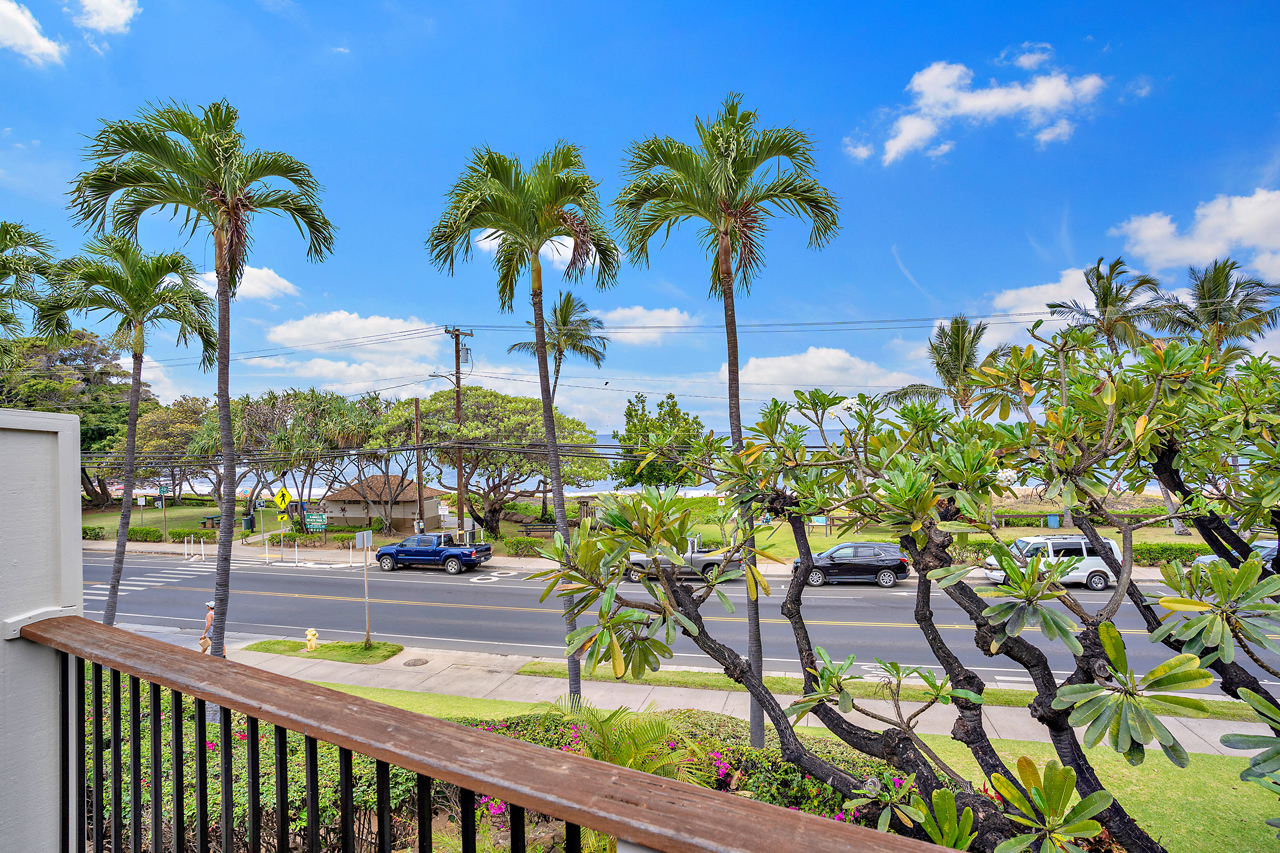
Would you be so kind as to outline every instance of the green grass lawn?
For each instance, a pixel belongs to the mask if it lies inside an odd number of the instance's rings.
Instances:
[[[1141,767],[1130,767],[1121,756],[1101,746],[1087,752],[1104,785],[1139,822],[1172,853],[1236,853],[1280,849],[1273,830],[1263,821],[1280,814],[1280,803],[1260,787],[1239,781],[1239,772],[1247,764],[1243,757],[1194,754],[1188,769],[1179,770],[1158,754],[1150,755]],[[431,716],[494,719],[534,712],[539,708],[534,704],[332,684],[323,685],[340,691]],[[985,781],[970,752],[963,745],[942,734],[922,736],[944,761],[978,785]],[[1050,744],[996,739],[992,745],[1011,767],[1024,754],[1041,765],[1055,755]],[[819,727],[805,727],[806,732],[835,738]]]
[[[379,664],[404,650],[402,645],[386,642],[374,642],[371,649],[366,649],[363,642],[333,642],[320,644],[314,652],[306,651],[304,642],[289,640],[264,640],[246,646],[244,650],[313,659],[319,659],[358,664]]]
[[[167,524],[170,529],[199,528],[204,517],[217,514],[216,507],[169,506],[164,511],[150,506],[143,508],[134,505],[131,512],[130,527],[152,527],[163,530],[164,517],[167,516]],[[117,508],[108,510],[82,511],[82,526],[100,526],[105,528],[107,539],[113,539],[115,532],[119,529],[120,510]]]
[[[745,692],[745,688],[719,672],[677,671],[661,670],[657,673],[649,672],[639,682],[627,674],[621,681],[628,683],[644,683],[648,685]],[[1211,711],[1209,719],[1255,722],[1257,717],[1246,703],[1233,700],[1205,700]],[[1029,691],[988,687],[983,693],[986,705],[996,707],[1027,707],[1035,696],[1035,692]],[[533,676],[567,678],[567,665],[558,662],[534,661],[522,666],[518,674]],[[803,693],[803,681],[797,677],[768,676],[763,680],[770,691],[780,695],[797,695]],[[868,680],[851,685],[851,692],[855,698],[886,698],[879,683]],[[923,689],[905,686],[902,692],[902,701],[923,702],[927,695]],[[583,671],[582,677],[589,681],[614,682],[611,672],[599,670],[593,675]],[[1167,716],[1191,716],[1184,714],[1171,714]]]

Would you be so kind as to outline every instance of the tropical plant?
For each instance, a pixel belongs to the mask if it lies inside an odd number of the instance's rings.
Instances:
[[[928,345],[928,356],[941,383],[940,387],[919,383],[911,384],[882,395],[884,401],[895,406],[916,402],[935,402],[945,397],[950,398],[955,411],[967,417],[976,401],[975,390],[970,380],[970,371],[996,362],[1008,354],[1008,345],[997,346],[980,358],[981,342],[988,328],[987,323],[970,321],[964,314],[958,314],[937,327]]]
[[[992,785],[1008,805],[1021,814],[1009,814],[1010,819],[1033,830],[1005,841],[995,848],[996,853],[1019,853],[1024,850],[1038,849],[1039,853],[1047,853],[1055,849],[1070,853],[1084,853],[1076,841],[1094,837],[1101,832],[1101,825],[1091,818],[1108,808],[1114,800],[1111,794],[1099,789],[1070,807],[1075,795],[1076,771],[1070,767],[1063,767],[1055,760],[1048,761],[1042,774],[1034,763],[1025,756],[1018,759],[1017,768],[1023,790],[999,773],[991,777]]]
[[[1258,278],[1242,274],[1238,263],[1228,258],[1215,261],[1202,269],[1189,268],[1190,291],[1186,301],[1168,293],[1159,300],[1152,315],[1152,323],[1157,329],[1190,339],[1197,339],[1208,345],[1226,361],[1242,359],[1249,352],[1240,342],[1257,340],[1280,322],[1280,307],[1270,306],[1279,291],[1277,287]]]
[[[619,252],[602,219],[597,183],[588,175],[579,147],[562,141],[526,169],[518,159],[486,149],[476,149],[467,168],[447,194],[447,206],[426,243],[434,265],[452,274],[457,259],[468,260],[476,242],[493,249],[501,309],[511,311],[521,276],[529,271],[543,425],[556,526],[562,536],[569,532],[564,503],[562,468],[558,445],[548,363],[547,327],[543,308],[542,251],[563,251],[565,240],[572,244],[564,275],[570,281],[580,280],[594,267],[597,288],[604,290],[615,282],[619,265]],[[569,660],[570,694],[580,695],[580,677],[575,660]],[[565,599],[566,613],[573,602]],[[568,630],[576,628],[569,619]]]
[[[977,587],[974,592],[981,597],[1009,597],[1015,600],[986,607],[982,615],[999,628],[991,641],[991,652],[996,652],[1009,637],[1017,637],[1025,628],[1039,626],[1047,640],[1060,639],[1075,654],[1082,654],[1083,648],[1074,633],[1078,626],[1071,619],[1048,606],[1050,602],[1068,595],[1060,581],[1078,566],[1082,558],[1047,559],[1042,556],[1033,556],[1025,566],[1020,566],[1004,543],[997,542],[991,547],[1000,571],[1005,574],[1005,580],[995,586]]]
[[[48,271],[53,259],[53,245],[46,237],[26,227],[23,223],[0,221],[0,369],[8,370],[18,366],[13,340],[22,334],[23,324],[18,313],[20,305],[34,306],[37,302],[36,282]]]
[[[256,214],[267,213],[288,217],[308,240],[307,256],[318,262],[331,252],[335,230],[320,208],[321,187],[305,164],[284,153],[246,148],[237,110],[224,100],[195,111],[175,102],[142,108],[136,120],[105,121],[86,149],[92,167],[78,177],[73,187],[71,205],[75,220],[103,231],[109,229],[135,240],[142,216],[152,210],[181,218],[182,230],[193,236],[205,227],[211,231],[217,287],[217,403],[224,506],[234,506],[237,467],[229,389],[230,307],[244,271],[251,242],[251,225]],[[211,654],[222,656],[229,594],[230,560],[235,521],[233,512],[223,512],[217,553]]]
[[[1240,774],[1241,780],[1259,785],[1273,794],[1280,794],[1280,738],[1274,735],[1251,735],[1232,733],[1221,736],[1220,741],[1226,747],[1239,750],[1259,749],[1263,750],[1250,758],[1249,766]],[[1262,722],[1270,726],[1273,732],[1280,731],[1280,712],[1275,705],[1256,693],[1247,689],[1240,691],[1241,698],[1251,706]],[[1267,819],[1266,824],[1274,828],[1280,828],[1280,818]]]
[[[551,399],[554,401],[563,362],[570,356],[583,359],[598,368],[602,365],[609,341],[608,337],[599,333],[604,323],[590,312],[585,302],[570,292],[562,291],[558,300],[552,305],[549,315],[545,321],[546,328],[544,334],[547,349],[553,360]],[[537,340],[514,343],[508,349],[509,354],[517,352],[537,357]]]
[[[680,465],[648,456],[645,450],[659,435],[670,441],[687,444],[701,437],[703,427],[700,418],[681,409],[674,394],[670,393],[657,401],[654,412],[648,411],[646,394],[638,393],[627,402],[624,413],[624,429],[611,434],[621,447],[622,459],[612,466],[611,473],[619,486],[647,485],[661,487],[673,485],[697,486],[699,480],[692,472]],[[724,511],[729,514],[736,512],[738,508],[726,506]],[[723,539],[724,525],[720,525]]]
[[[1119,356],[1121,345],[1136,349],[1146,338],[1140,327],[1148,321],[1153,309],[1152,300],[1160,291],[1159,281],[1148,275],[1130,275],[1128,269],[1121,258],[1116,258],[1104,272],[1102,266],[1103,258],[1099,258],[1095,266],[1084,271],[1086,284],[1093,298],[1091,305],[1075,300],[1047,303],[1051,316],[1067,319],[1074,326],[1093,330],[1104,340],[1113,355]]]
[[[566,723],[578,737],[577,746],[583,754],[593,759],[670,779],[706,786],[711,779],[702,749],[690,740],[670,718],[654,712],[652,704],[640,713],[623,707],[610,711],[601,710],[580,697],[566,696],[544,705],[545,717]]]
[[[1264,580],[1259,580],[1264,570],[1260,556],[1256,552],[1238,568],[1233,568],[1224,560],[1217,560],[1207,565],[1192,564],[1184,569],[1179,562],[1161,565],[1161,573],[1173,595],[1147,594],[1161,607],[1173,613],[1188,614],[1186,619],[1169,619],[1150,635],[1154,643],[1168,635],[1185,643],[1185,652],[1200,656],[1202,663],[1208,664],[1219,658],[1228,663],[1234,661],[1235,645],[1239,645],[1258,666],[1277,678],[1280,673],[1260,657],[1251,646],[1259,647],[1280,655],[1280,647],[1268,634],[1280,626],[1280,605],[1273,600],[1280,591],[1280,575],[1271,575]]]
[[[1087,726],[1084,739],[1088,747],[1096,746],[1106,735],[1112,748],[1136,766],[1144,761],[1146,744],[1156,740],[1170,761],[1181,768],[1189,763],[1188,753],[1158,718],[1158,713],[1171,713],[1199,717],[1207,716],[1208,708],[1198,699],[1158,694],[1203,688],[1213,684],[1213,674],[1200,667],[1201,660],[1193,654],[1179,654],[1139,678],[1129,667],[1123,637],[1110,621],[1098,625],[1098,638],[1110,662],[1108,679],[1061,686],[1052,704],[1055,709],[1075,708],[1068,721],[1071,726]]]
[[[136,436],[144,359],[150,337],[159,326],[173,324],[179,345],[197,341],[202,347],[201,366],[211,367],[217,352],[217,339],[213,327],[213,302],[196,283],[196,273],[187,256],[177,252],[148,255],[129,239],[112,233],[89,242],[85,255],[59,263],[52,274],[53,292],[40,304],[35,329],[53,340],[70,339],[72,315],[92,315],[116,324],[108,343],[128,350],[133,358],[124,449],[122,506],[103,624],[114,625],[131,515],[135,468]]]
[[[888,831],[892,817],[896,816],[908,830],[914,827],[913,821],[923,822],[925,815],[924,802],[915,791],[915,775],[911,774],[904,778],[895,778],[887,785],[872,777],[868,781],[880,783],[862,791],[866,796],[850,799],[844,803],[844,810],[851,810],[872,803],[878,804],[881,808],[876,828],[882,832]]]
[[[974,816],[971,808],[965,807],[961,815],[958,810],[955,793],[949,789],[941,788],[933,792],[931,808],[921,808],[922,816],[920,822],[931,841],[937,846],[966,852],[976,837],[976,833],[971,832]]]
[[[696,118],[697,148],[669,137],[650,137],[629,147],[623,174],[627,182],[615,201],[617,223],[632,263],[648,265],[650,240],[692,219],[700,225],[699,236],[712,261],[710,295],[722,302],[725,318],[730,436],[736,449],[742,448],[739,359],[734,290],[745,295],[764,265],[763,240],[770,219],[782,215],[810,220],[809,246],[822,248],[838,231],[839,202],[815,177],[814,143],[807,133],[792,127],[760,128],[757,113],[741,108],[741,95],[729,93],[718,115],[709,122]],[[748,596],[748,657],[758,673],[762,670],[763,652],[760,638],[758,600]],[[750,713],[753,746],[763,746],[763,714],[753,701]]]

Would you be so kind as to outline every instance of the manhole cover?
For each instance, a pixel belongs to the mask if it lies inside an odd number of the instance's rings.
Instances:
[[[410,667],[415,667],[424,665],[429,663],[429,659],[420,658],[416,658],[404,662],[403,666]]]

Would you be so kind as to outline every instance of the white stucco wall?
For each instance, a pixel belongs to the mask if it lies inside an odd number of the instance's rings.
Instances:
[[[82,588],[78,417],[68,415],[0,410],[0,517],[0,629],[0,775],[0,849],[36,853],[56,853],[60,840],[60,769],[58,664],[54,650],[15,637],[23,624],[48,616],[82,614]]]

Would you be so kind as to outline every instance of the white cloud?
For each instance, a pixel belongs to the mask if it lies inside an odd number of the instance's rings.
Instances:
[[[745,394],[783,398],[789,389],[803,389],[822,388],[844,393],[868,392],[878,393],[922,380],[909,373],[889,370],[852,355],[844,349],[812,346],[803,353],[772,357],[751,357],[741,369],[740,375]],[[721,380],[727,382],[728,373],[727,364],[722,364],[720,371]]]
[[[852,137],[844,137],[842,144],[843,151],[850,157],[858,162],[866,161],[874,152],[873,146],[866,142],[861,142],[855,143]]]
[[[649,309],[637,305],[629,307],[623,307],[604,312],[598,315],[605,324],[605,333],[613,343],[639,345],[655,345],[680,328],[689,325],[694,321],[690,314],[677,308]],[[620,327],[637,327],[637,326],[669,328],[638,328],[628,330]]]
[[[567,268],[573,249],[573,239],[566,237],[554,237],[543,245],[538,255],[543,263],[550,264],[554,269],[563,270]],[[481,251],[487,254],[493,254],[497,251],[499,243],[497,232],[490,229],[484,229],[477,233],[473,239],[473,245]]]
[[[442,333],[437,326],[425,323],[416,317],[401,318],[373,315],[363,317],[357,313],[338,310],[287,321],[269,329],[266,336],[271,343],[306,350],[331,350],[337,341],[343,342],[337,351],[345,356],[382,364],[398,362],[411,357],[434,357],[440,349]]]
[[[175,382],[168,374],[164,365],[144,356],[144,360],[141,375],[142,381],[150,385],[150,390],[161,403],[169,404],[183,393],[188,393],[185,389],[180,390]],[[118,363],[122,369],[131,373],[133,367],[131,358],[121,358]],[[198,356],[199,350],[197,344],[192,353]]]
[[[1061,115],[1077,109],[1093,100],[1106,84],[1096,73],[1070,79],[1064,72],[1038,74],[1025,83],[999,84],[993,81],[986,88],[976,89],[972,87],[973,72],[964,65],[939,61],[916,73],[907,87],[914,100],[907,112],[896,120],[891,137],[886,143],[882,160],[887,165],[913,151],[926,149],[951,121],[962,118],[977,122],[1021,115],[1031,127],[1043,127]]]
[[[1053,47],[1047,43],[1039,43],[1025,42],[1017,48],[1006,49],[1001,56],[1002,61],[1016,65],[1025,70],[1032,71],[1053,57]]]
[[[40,25],[28,9],[14,0],[0,0],[0,48],[7,48],[21,55],[34,65],[41,66],[48,62],[61,63],[66,46],[43,35]]]
[[[1042,148],[1051,142],[1068,140],[1074,131],[1074,124],[1068,120],[1064,118],[1059,120],[1051,126],[1040,131],[1036,134],[1036,138]]]
[[[335,47],[330,50],[336,53],[345,54],[349,54],[350,52],[349,48],[343,47]]]
[[[269,268],[257,268],[246,266],[242,274],[236,293],[236,299],[251,299],[268,300],[284,296],[297,296],[301,293],[296,286],[279,275]],[[216,293],[216,272],[206,272],[199,276],[201,287],[212,295]]]
[[[1134,216],[1109,231],[1110,236],[1124,236],[1126,251],[1143,259],[1153,269],[1165,269],[1185,265],[1203,265],[1232,254],[1252,255],[1248,262],[1266,278],[1280,278],[1280,190],[1259,189],[1249,196],[1221,196],[1196,206],[1193,225],[1183,233],[1171,216],[1162,212]]]
[[[946,141],[931,149],[926,152],[927,155],[933,158],[940,157],[950,152],[954,147],[954,141]]]
[[[1041,318],[1047,320],[1041,328],[1043,334],[1050,334],[1066,325],[1065,321],[1048,318],[1047,303],[1076,300],[1088,303],[1091,297],[1081,268],[1069,268],[1062,271],[1058,281],[1001,291],[992,296],[991,303],[995,313],[1022,315],[988,320],[989,328],[984,339],[984,345],[994,346],[1003,343],[1030,342],[1025,330]]]
[[[77,26],[103,33],[123,34],[128,32],[130,22],[141,10],[137,0],[80,0],[81,13],[73,19]]]

